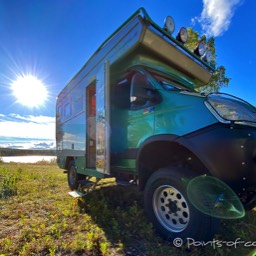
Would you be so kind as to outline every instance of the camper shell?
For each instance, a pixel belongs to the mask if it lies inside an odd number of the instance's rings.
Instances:
[[[135,184],[145,191],[145,208],[160,234],[170,238],[193,235],[191,220],[196,223],[193,219],[194,204],[187,199],[185,185],[184,190],[179,190],[181,179],[203,175],[213,176],[222,181],[236,194],[245,207],[252,208],[256,205],[255,193],[256,179],[256,112],[254,107],[243,101],[234,97],[220,94],[207,95],[196,92],[196,88],[208,84],[214,70],[212,65],[203,60],[166,31],[153,22],[142,7],[136,12],[103,43],[75,76],[63,89],[58,96],[56,108],[56,141],[58,166],[68,172],[68,181],[71,189],[77,190],[81,184],[86,184],[85,180],[95,177],[99,179],[107,177],[115,177],[117,181]],[[250,111],[254,121],[225,119],[213,106],[214,99],[228,99],[231,103],[243,105],[246,111]],[[172,198],[167,195],[168,205],[162,202],[166,189],[172,189],[184,206],[183,213]],[[208,234],[198,231],[194,237],[204,239]],[[200,211],[195,215],[198,220],[202,218]],[[170,212],[163,214],[158,208]],[[167,182],[162,184],[163,179]]]
[[[96,52],[69,83],[65,87],[58,96],[57,101],[57,129],[56,133],[57,141],[58,162],[62,167],[66,167],[68,155],[85,158],[87,146],[86,134],[90,127],[86,127],[87,115],[86,111],[90,106],[90,102],[86,102],[86,88],[94,88],[94,94],[96,98],[96,103],[94,117],[97,121],[104,120],[104,127],[97,127],[95,132],[98,140],[98,150],[101,145],[104,153],[97,156],[101,157],[110,157],[105,155],[111,149],[102,144],[100,137],[104,131],[104,136],[111,136],[110,117],[110,100],[122,96],[118,94],[109,93],[117,88],[111,88],[111,84],[118,83],[118,79],[122,79],[129,70],[143,68],[157,70],[167,75],[181,83],[184,87],[190,90],[194,90],[195,85],[207,84],[210,80],[212,67],[187,50],[183,45],[173,38],[165,31],[157,26],[149,17],[144,9],[140,9],[102,44]],[[104,169],[95,165],[102,163],[97,161],[92,170],[103,173],[110,174],[109,163],[105,163]],[[82,163],[83,170],[87,163]],[[105,139],[105,144],[109,141]]]

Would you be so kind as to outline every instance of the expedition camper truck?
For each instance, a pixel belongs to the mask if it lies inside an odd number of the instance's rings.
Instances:
[[[205,52],[204,45],[199,44],[194,52],[189,51],[183,44],[187,37],[186,29],[182,28],[176,39],[171,35],[174,25],[170,16],[165,19],[165,28],[160,28],[148,15],[142,7],[136,12],[105,41],[83,67],[58,95],[56,110],[56,131],[57,163],[67,174],[69,186],[74,193],[83,195],[102,178],[115,177],[117,183],[138,185],[144,193],[144,205],[145,211],[158,232],[165,238],[172,240],[176,237],[184,239],[190,237],[200,241],[209,239],[213,236],[218,218],[236,218],[244,216],[244,208],[251,209],[256,205],[255,193],[256,177],[256,109],[248,103],[228,94],[215,93],[207,95],[196,92],[195,88],[208,83],[214,70],[210,62],[210,52]]]

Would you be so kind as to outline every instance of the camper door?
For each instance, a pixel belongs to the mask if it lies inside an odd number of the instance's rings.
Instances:
[[[96,167],[97,171],[109,174],[109,167],[110,157],[109,159],[110,151],[109,141],[110,135],[109,137],[110,129],[109,122],[110,118],[109,87],[109,76],[110,72],[109,63],[106,61],[104,65],[98,74],[97,78],[96,87]]]

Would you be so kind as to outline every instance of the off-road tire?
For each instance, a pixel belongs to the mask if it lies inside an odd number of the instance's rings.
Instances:
[[[157,232],[165,239],[169,241],[174,242],[175,237],[181,239],[185,242],[191,241],[188,239],[193,239],[197,241],[211,241],[219,222],[218,220],[210,216],[204,214],[197,210],[189,201],[186,190],[186,186],[188,179],[195,176],[191,171],[184,168],[169,167],[160,169],[151,175],[151,176],[147,182],[144,194],[144,208],[148,217],[153,224]]]
[[[68,167],[68,171],[67,176],[68,184],[71,190],[77,190],[79,186],[79,180],[83,180],[85,177],[84,175],[80,174],[77,173],[77,168],[74,161],[72,161],[74,160],[70,161]]]

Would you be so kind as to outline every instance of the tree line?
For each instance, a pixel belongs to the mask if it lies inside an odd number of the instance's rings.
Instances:
[[[20,149],[4,148],[0,148],[0,156],[22,156],[41,155],[45,156],[47,155],[54,156],[56,155],[56,151],[54,150],[40,150],[24,149]]]

